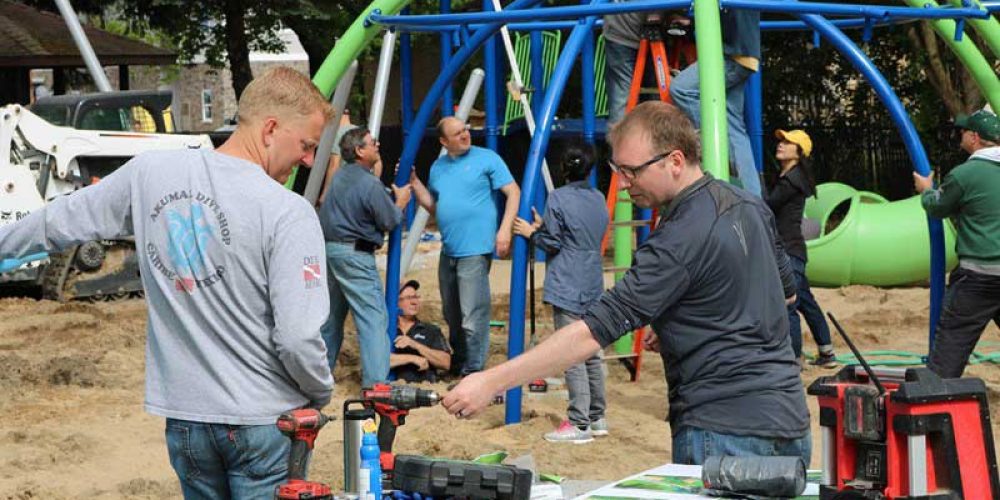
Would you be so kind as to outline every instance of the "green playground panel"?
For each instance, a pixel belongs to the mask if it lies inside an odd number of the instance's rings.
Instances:
[[[548,84],[558,57],[561,44],[562,33],[558,31],[542,31],[542,54],[543,72],[542,77],[544,86]],[[514,46],[515,57],[525,86],[530,86],[532,72],[531,57],[531,45],[530,34],[519,33],[515,35]],[[509,124],[524,117],[524,112],[520,102],[508,92],[502,135],[506,135]],[[529,99],[533,99],[536,92],[529,95]]]

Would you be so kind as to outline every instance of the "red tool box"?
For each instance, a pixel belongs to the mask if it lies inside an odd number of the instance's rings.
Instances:
[[[847,366],[833,376],[820,377],[806,391],[819,399],[823,453],[820,498],[953,499],[1000,499],[996,459],[986,387],[982,380],[974,378],[942,379],[926,368],[874,369],[870,375],[860,367]],[[852,489],[856,494],[843,494]]]

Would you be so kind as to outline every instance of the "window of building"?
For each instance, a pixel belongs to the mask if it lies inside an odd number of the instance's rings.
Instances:
[[[204,89],[201,94],[202,106],[202,122],[213,122],[213,94],[211,89]]]

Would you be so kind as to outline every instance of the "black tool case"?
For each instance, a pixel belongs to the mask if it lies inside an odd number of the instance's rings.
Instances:
[[[413,455],[397,455],[395,459],[394,473],[392,485],[394,489],[408,493],[418,493],[439,498],[457,497],[475,499],[526,500],[530,498],[532,479],[532,473],[528,470],[506,465],[489,465],[469,462],[438,459]]]

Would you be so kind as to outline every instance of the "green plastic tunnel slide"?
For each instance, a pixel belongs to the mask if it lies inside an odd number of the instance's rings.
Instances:
[[[832,287],[860,284],[876,286],[898,286],[926,281],[930,275],[930,244],[926,215],[917,196],[892,202],[874,193],[858,191],[844,184],[833,183],[817,186],[817,197],[808,199],[805,212],[806,216],[821,223],[821,237],[807,242],[808,255],[807,276],[813,286]],[[947,269],[953,269],[957,263],[954,247],[954,229],[948,221],[944,225]],[[846,203],[847,210],[838,222],[839,210]]]
[[[817,196],[807,199],[804,216],[817,222],[821,230],[820,235],[827,233],[822,229],[827,226],[830,217],[835,209],[844,202],[849,200],[856,194],[860,195],[862,203],[888,203],[887,199],[876,193],[865,191],[859,191],[846,184],[835,182],[821,184],[817,186]]]
[[[329,98],[350,64],[358,57],[361,52],[377,35],[382,29],[381,25],[368,23],[367,18],[372,12],[377,10],[381,15],[395,15],[410,3],[410,0],[376,0],[365,9],[339,39],[314,76],[312,81],[324,95]]]

